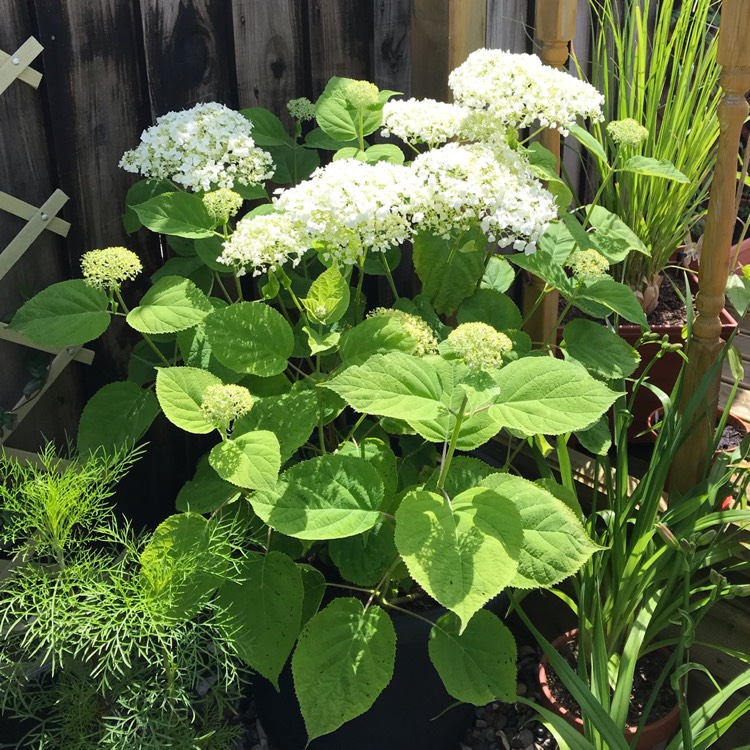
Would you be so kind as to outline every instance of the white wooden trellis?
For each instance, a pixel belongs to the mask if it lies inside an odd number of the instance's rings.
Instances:
[[[0,209],[24,220],[26,224],[0,253],[0,281],[4,278],[10,270],[23,256],[45,229],[66,238],[71,225],[57,216],[69,197],[57,188],[39,208],[0,190]],[[89,364],[93,361],[94,353],[79,346],[69,347],[59,350],[37,345],[19,333],[9,330],[5,324],[0,324],[0,340],[55,354],[44,387],[30,398],[22,397],[12,410],[15,416],[15,425],[11,428],[4,428],[0,435],[0,444],[3,444],[72,361]],[[0,50],[0,96],[15,82],[22,82],[36,89],[41,81],[43,75],[29,66],[44,48],[34,37],[30,37],[12,55]],[[5,452],[33,461],[37,456],[16,449],[4,448]]]

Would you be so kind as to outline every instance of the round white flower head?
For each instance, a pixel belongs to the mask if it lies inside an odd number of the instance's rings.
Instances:
[[[472,53],[467,60],[449,75],[449,84],[457,104],[489,112],[502,125],[523,128],[537,121],[544,127],[555,127],[565,135],[578,116],[600,121],[603,97],[594,87],[564,72],[543,64],[536,55],[514,54],[497,50],[480,49]]]
[[[383,114],[383,127],[382,134],[385,138],[392,134],[409,144],[422,143],[435,146],[455,138],[461,134],[463,123],[469,111],[456,105],[428,99],[409,99],[405,100],[391,100],[385,104]]]
[[[149,178],[168,179],[188,189],[199,191],[209,191],[218,188],[231,188],[235,184],[254,185],[272,177],[274,170],[271,156],[256,146],[251,136],[252,124],[240,114],[219,103],[204,103],[183,111],[171,112],[157,119],[156,124],[143,132],[139,146],[123,155],[119,165],[127,171],[137,173]]]
[[[282,212],[243,218],[237,224],[235,231],[225,243],[223,251],[217,260],[222,263],[233,266],[241,272],[248,268],[253,268],[253,277],[291,261],[295,267],[308,246],[306,237],[300,230],[291,216]]]
[[[414,354],[420,357],[437,353],[438,341],[433,331],[425,320],[418,316],[398,309],[378,307],[369,312],[368,317],[389,317],[397,320],[416,343],[416,348]]]
[[[609,268],[609,261],[600,253],[593,249],[577,249],[569,257],[566,264],[572,271],[575,277],[584,280],[595,280],[607,275]]]
[[[615,144],[623,146],[636,147],[642,143],[649,135],[649,130],[632,118],[613,121],[607,124],[606,129]]]
[[[119,289],[123,281],[134,279],[142,270],[142,264],[135,252],[119,246],[87,251],[81,258],[81,266],[84,279],[89,285],[106,290]]]
[[[309,238],[307,245],[321,249],[324,258],[338,264],[354,265],[366,250],[381,252],[412,238],[412,229],[410,219],[409,197],[415,189],[414,174],[410,168],[385,162],[370,164],[353,159],[341,159],[316,170],[310,178],[291,188],[279,190],[275,199],[276,208],[292,216]]]
[[[361,80],[350,80],[345,85],[342,91],[349,102],[358,109],[364,109],[369,106],[376,104],[378,100],[379,90],[377,86],[369,81]]]
[[[237,193],[227,188],[220,188],[220,189],[206,193],[202,196],[202,200],[205,207],[211,217],[220,224],[226,224],[230,217],[234,216],[242,206],[243,202],[243,198]]]
[[[533,252],[537,240],[557,214],[554,199],[533,174],[524,158],[501,140],[490,143],[463,144],[451,143],[418,156],[411,165],[420,185],[412,194],[413,219],[417,230],[425,230],[446,238],[479,224],[491,242],[496,242],[502,247],[512,244],[516,250]]]
[[[300,122],[310,120],[314,120],[316,116],[315,110],[315,106],[307,97],[294,98],[287,103],[287,108],[291,116]]]
[[[472,370],[490,370],[502,367],[503,363],[503,356],[512,350],[512,341],[507,335],[498,331],[490,325],[480,322],[472,322],[459,325],[448,335],[447,340],[451,348],[464,362]]]
[[[236,385],[215,384],[207,387],[203,393],[200,409],[205,420],[223,432],[227,432],[232,422],[237,418],[249,412],[253,406],[254,400],[247,388]]]

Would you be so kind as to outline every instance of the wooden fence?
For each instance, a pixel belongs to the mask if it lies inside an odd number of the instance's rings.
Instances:
[[[205,101],[219,101],[234,107],[265,106],[284,117],[287,100],[303,95],[315,100],[332,74],[373,80],[382,87],[420,96],[444,92],[449,62],[460,63],[470,49],[454,47],[440,24],[464,25],[454,36],[467,39],[466,26],[471,25],[472,45],[532,52],[535,0],[257,0],[0,0],[0,49],[11,54],[33,35],[45,49],[33,64],[44,76],[38,91],[14,83],[0,99],[0,189],[37,207],[57,187],[70,198],[60,215],[72,226],[65,240],[46,231],[0,285],[0,321],[8,321],[24,299],[54,281],[79,275],[78,258],[86,250],[120,244],[137,250],[151,271],[160,264],[161,249],[152,234],[126,235],[120,219],[126,193],[137,177],[117,167],[123,152],[136,146],[141,132],[163,113]],[[8,441],[13,447],[36,451],[42,436],[62,442],[66,434],[74,436],[83,402],[101,385],[123,377],[132,343],[125,328],[115,322],[103,341],[96,343],[97,367],[71,366]],[[14,406],[30,377],[25,349],[0,340],[0,413]],[[164,447],[176,437],[164,435],[163,445],[151,450],[153,470],[163,478],[165,462],[174,467],[174,493],[189,471],[190,461],[182,448]],[[14,217],[0,214],[0,248],[5,247],[21,226]],[[579,46],[585,46],[588,0],[579,0]],[[449,7],[462,9],[460,17],[446,19]]]

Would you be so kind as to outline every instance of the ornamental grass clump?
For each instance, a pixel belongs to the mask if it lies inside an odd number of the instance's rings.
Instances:
[[[623,259],[634,245],[626,227],[600,205],[569,212],[572,196],[554,172],[555,157],[541,146],[519,141],[519,129],[536,122],[568,129],[579,116],[599,117],[600,96],[593,88],[530,57],[483,51],[472,55],[451,77],[457,104],[388,103],[396,95],[365,82],[333,77],[314,106],[315,122],[301,127],[311,113],[308,103],[292,101],[293,133],[266,109],[254,108],[231,114],[212,106],[162,118],[124,162],[152,170],[128,192],[124,224],[162,234],[174,251],[141,298],[126,288],[111,295],[79,278],[40,291],[17,312],[10,326],[42,345],[81,345],[101,335],[116,314],[144,339],[133,349],[128,380],[109,384],[91,398],[83,413],[77,444],[83,453],[138,443],[160,412],[176,429],[202,438],[206,450],[176,498],[177,513],[137,559],[153,610],[147,622],[179,612],[187,633],[221,613],[220,635],[246,666],[276,686],[289,659],[309,739],[329,733],[369,709],[390,680],[395,658],[394,616],[414,597],[439,608],[425,648],[452,698],[473,704],[516,699],[515,645],[503,622],[483,606],[509,587],[525,590],[555,585],[580,569],[598,551],[558,484],[529,482],[509,472],[521,445],[575,432],[586,446],[607,442],[606,413],[621,391],[614,379],[633,374],[639,356],[613,332],[615,316],[646,326],[646,318],[627,288],[607,274],[604,265]],[[533,352],[522,314],[509,294],[518,269],[529,270],[597,321],[577,320],[565,327],[565,361],[549,345]],[[204,532],[227,518],[239,525],[239,544],[213,539],[220,561],[195,565],[207,548]],[[251,138],[273,159],[273,166],[245,140],[252,166],[239,168],[234,139]],[[407,159],[399,142],[369,143],[385,127],[417,151]],[[226,153],[199,128],[205,113],[207,134],[230,124],[234,135],[223,134]],[[174,533],[185,531],[179,575],[173,575]],[[593,250],[605,259],[581,265],[573,253]],[[195,600],[174,599],[196,575]],[[496,454],[494,438],[502,432],[514,449]],[[571,276],[570,264],[602,273]],[[435,112],[454,113],[442,132]],[[402,289],[404,273],[417,287],[413,296]],[[236,194],[253,203],[236,212]],[[389,286],[377,297],[378,276]],[[481,449],[487,461],[468,455]]]

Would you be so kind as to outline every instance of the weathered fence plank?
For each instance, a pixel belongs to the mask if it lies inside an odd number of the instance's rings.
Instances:
[[[188,3],[178,0],[140,0],[147,76],[153,116],[157,116],[173,110],[186,109],[199,102],[218,101],[231,106],[236,104],[236,96],[232,89],[230,21],[231,10],[223,0],[192,0]]]
[[[234,44],[239,107],[265,106],[279,116],[286,115],[286,104],[289,100],[309,93],[304,76],[304,22],[301,3],[296,0],[276,0],[273,4],[264,0],[233,0],[232,7]]]
[[[412,0],[379,0],[375,4],[373,51],[373,80],[382,89],[388,89],[402,92],[405,96],[409,96],[411,87],[411,24]]]
[[[372,66],[372,46],[374,22],[374,4],[361,2],[353,3],[349,0],[310,0],[307,4],[310,48],[311,96],[315,100],[323,90],[329,78],[335,76],[365,79],[370,77]]]

